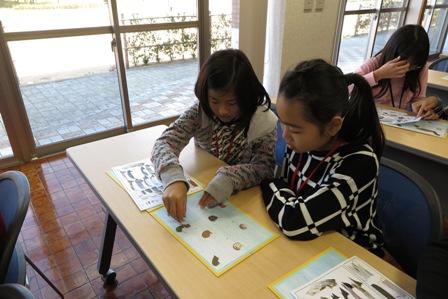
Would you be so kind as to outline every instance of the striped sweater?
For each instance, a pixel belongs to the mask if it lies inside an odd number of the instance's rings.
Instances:
[[[173,123],[163,133],[156,141],[152,153],[152,160],[157,174],[165,187],[176,181],[187,182],[178,158],[180,152],[188,143],[192,136],[195,140],[195,144],[228,164],[218,169],[216,175],[208,184],[205,190],[221,203],[228,199],[232,193],[257,185],[263,180],[272,176],[275,163],[274,158],[274,150],[276,138],[275,129],[277,118],[273,112],[265,107],[258,107],[251,120],[247,135],[236,124],[226,125],[211,119],[206,115],[197,102],[187,110]]]
[[[291,239],[304,240],[314,239],[327,231],[336,230],[363,246],[381,255],[382,237],[382,231],[375,226],[374,221],[378,191],[377,185],[379,162],[371,147],[366,144],[345,144],[329,157],[316,169],[320,161],[326,156],[327,152],[309,152],[303,154],[297,175],[293,175],[301,156],[287,147],[281,171],[281,178],[262,182],[261,186],[265,205],[270,217],[284,234]],[[291,185],[295,191],[316,168],[315,174],[307,182],[298,195],[291,189]]]

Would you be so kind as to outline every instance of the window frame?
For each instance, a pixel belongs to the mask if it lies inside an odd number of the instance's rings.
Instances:
[[[159,120],[136,125],[132,123],[131,111],[125,69],[125,65],[121,35],[125,33],[186,28],[196,28],[198,32],[199,68],[210,55],[210,35],[209,0],[197,0],[197,20],[180,22],[133,25],[121,25],[118,16],[117,0],[108,0],[110,25],[103,26],[76,28],[69,28],[29,31],[18,31],[4,32],[0,25],[0,57],[4,58],[0,63],[0,69],[6,70],[0,77],[5,83],[0,85],[0,94],[8,95],[8,101],[1,107],[3,121],[14,156],[0,159],[0,168],[18,164],[64,151],[66,148],[85,143],[161,124],[168,124],[175,120],[177,116],[170,117]],[[114,51],[118,75],[124,121],[123,126],[76,138],[37,147],[34,141],[32,132],[19,87],[19,83],[8,47],[7,42],[54,38],[97,35],[100,34],[111,34],[111,47]],[[1,90],[3,85],[6,90]]]
[[[364,60],[372,57],[376,39],[380,17],[384,13],[398,12],[403,13],[400,19],[398,27],[404,25],[408,11],[409,7],[409,0],[404,0],[402,6],[398,7],[390,8],[382,8],[384,0],[376,0],[376,4],[375,8],[364,9],[350,10],[347,11],[347,0],[342,0],[340,4],[337,29],[336,30],[336,34],[335,43],[332,60],[335,65],[339,64],[338,63],[340,50],[342,38],[342,32],[344,21],[345,16],[351,15],[375,14],[370,25],[366,55],[365,54]]]
[[[428,0],[423,8],[422,14],[420,19],[420,23],[424,28],[429,35],[430,25],[433,19],[434,15],[434,11],[437,9],[446,9],[448,15],[448,2],[445,4],[436,4],[438,0]],[[438,43],[436,49],[436,51],[432,53],[430,51],[430,57],[438,57],[442,53],[444,45],[446,40],[448,28],[448,18],[445,17],[440,31],[440,35],[438,37]],[[424,15],[428,13],[429,11],[429,16],[424,24]]]

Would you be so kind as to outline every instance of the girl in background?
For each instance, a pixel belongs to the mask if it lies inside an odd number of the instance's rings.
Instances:
[[[327,231],[336,230],[377,254],[382,255],[382,231],[375,226],[379,161],[384,145],[384,136],[379,121],[370,86],[362,77],[356,74],[344,75],[339,68],[318,59],[302,62],[285,74],[280,84],[278,100],[276,105],[279,119],[283,126],[283,136],[287,144],[280,178],[263,181],[261,185],[265,206],[270,217],[287,237],[298,240],[308,240],[316,238]],[[352,94],[349,98],[348,86],[354,84]]]
[[[426,92],[428,76],[428,66],[427,62],[429,53],[429,41],[427,33],[421,25],[405,25],[394,32],[387,42],[383,49],[373,57],[367,60],[356,72],[364,77],[372,88],[373,95],[376,103],[380,104],[389,105],[401,109],[406,109],[413,112],[424,119],[437,119],[439,116],[437,110],[440,103],[437,97],[431,96],[426,98]]]
[[[244,53],[238,50],[230,49],[213,53],[201,68],[195,87],[195,93],[200,102],[191,107],[169,126],[155,144],[152,154],[152,161],[155,166],[156,171],[164,186],[163,200],[169,215],[181,222],[186,214],[186,201],[188,184],[178,158],[181,151],[188,143],[192,136],[195,140],[195,144],[230,165],[219,168],[215,176],[209,183],[200,202],[201,207],[212,206],[225,201],[235,192],[259,184],[261,180],[272,176],[274,165],[274,150],[276,137],[275,130],[277,118],[270,108],[271,101],[266,91],[258,79],[248,59]]]

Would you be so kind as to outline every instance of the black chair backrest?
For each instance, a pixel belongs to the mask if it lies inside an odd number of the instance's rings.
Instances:
[[[415,277],[418,261],[427,244],[440,238],[442,233],[443,228],[442,211],[438,196],[430,184],[421,176],[409,168],[397,162],[383,157],[381,161],[379,176],[377,214],[378,223],[383,231],[385,247],[392,255],[407,273]]]
[[[0,284],[4,281],[13,251],[24,220],[28,209],[30,198],[30,189],[28,181],[25,175],[18,171],[8,171],[0,174],[0,214],[4,222],[6,230],[4,235],[0,236]]]
[[[12,284],[4,284],[0,285],[0,299],[33,299],[35,298],[31,292],[31,291],[26,288],[26,287],[19,284],[14,284],[10,283]]]
[[[440,58],[430,64],[429,69],[445,72],[448,72],[448,57],[443,57],[441,58]]]

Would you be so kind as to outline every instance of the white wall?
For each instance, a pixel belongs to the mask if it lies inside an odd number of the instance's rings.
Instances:
[[[240,7],[239,48],[248,56],[259,79],[261,81],[263,77],[264,59],[265,38],[265,34],[267,10],[267,0],[240,0]]]
[[[322,58],[330,62],[332,55],[335,37],[335,34],[340,3],[341,0],[326,0],[323,11],[319,12],[304,12],[304,0],[286,0],[285,15],[285,20],[283,38],[283,48],[282,55],[281,74],[300,61],[315,58]]]

